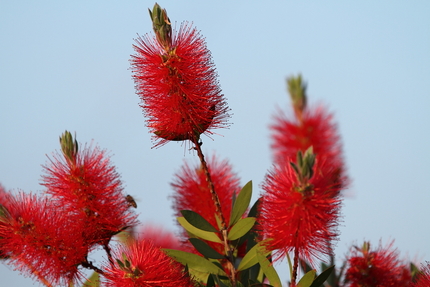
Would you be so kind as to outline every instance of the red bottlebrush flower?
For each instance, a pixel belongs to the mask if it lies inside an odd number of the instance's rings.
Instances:
[[[132,70],[137,92],[142,101],[141,106],[147,119],[147,124],[151,132],[155,133],[154,140],[158,140],[156,146],[164,144],[170,141],[188,140],[196,141],[202,133],[212,134],[212,129],[227,126],[228,110],[227,105],[218,83],[216,70],[209,51],[203,38],[196,29],[184,23],[177,33],[173,32],[170,47],[164,46],[154,37],[147,35],[142,38],[138,38],[134,47],[136,53],[131,60]]]
[[[418,273],[416,281],[410,286],[415,287],[429,287],[430,285],[430,263],[428,262],[427,261],[427,265],[421,269],[419,275]]]
[[[185,286],[194,287],[190,278],[184,271],[184,267],[180,264],[176,262],[168,256],[159,248],[154,246],[151,241],[143,240],[137,240],[128,246],[119,246],[113,250],[112,255],[116,260],[114,265],[108,264],[104,267],[105,274],[104,275],[107,287],[133,287],[137,286],[148,287],[170,287]]]
[[[131,212],[129,203],[123,193],[122,183],[118,174],[105,153],[97,147],[93,149],[85,147],[83,151],[80,151],[73,155],[73,161],[63,153],[62,155],[56,154],[51,162],[50,166],[45,166],[45,173],[42,184],[47,187],[47,193],[52,195],[57,203],[60,205],[78,220],[82,220],[86,227],[84,232],[86,240],[93,244],[107,244],[113,235],[126,228],[136,223],[136,216]]]
[[[289,160],[296,157],[298,151],[305,152],[311,145],[315,154],[320,158],[329,158],[332,164],[341,168],[343,167],[342,150],[340,139],[335,123],[333,121],[333,115],[327,112],[325,106],[320,106],[316,108],[306,108],[300,120],[296,117],[291,118],[287,117],[284,113],[280,112],[275,117],[275,123],[271,126],[273,142],[271,146],[273,150],[275,163],[282,165],[289,164]]]
[[[156,247],[168,249],[183,250],[182,244],[177,236],[173,233],[169,231],[165,230],[161,227],[150,224],[146,224],[145,226],[139,227],[135,234],[132,234],[132,238],[136,237],[142,240],[151,241]]]
[[[354,247],[348,259],[348,268],[345,274],[345,280],[350,287],[372,286],[377,287],[386,287],[393,286],[397,287],[410,286],[410,275],[405,279],[405,271],[407,267],[401,263],[398,257],[398,252],[392,248],[392,243],[385,248],[379,246],[377,250],[370,250],[370,243],[365,242],[362,248]]]
[[[191,210],[199,214],[203,217],[217,229],[218,224],[215,216],[216,212],[215,205],[207,183],[205,174],[200,167],[191,168],[188,164],[184,164],[181,172],[176,174],[175,179],[172,186],[175,191],[173,198],[174,202],[173,207],[176,216],[182,216],[180,210]],[[227,160],[218,162],[214,155],[208,162],[208,168],[217,194],[221,204],[222,213],[228,226],[230,218],[233,194],[237,194],[241,190],[239,177],[233,172],[231,166]],[[212,242],[207,243],[223,254],[224,250],[223,246]]]
[[[275,250],[275,259],[279,259],[289,252],[295,250],[300,258],[312,263],[314,258],[320,259],[325,255],[331,255],[332,251],[330,242],[337,239],[338,233],[337,229],[340,213],[341,202],[339,192],[343,178],[335,175],[338,171],[325,161],[317,159],[313,168],[314,173],[309,182],[309,188],[302,191],[295,171],[289,164],[281,167],[275,167],[266,177],[262,187],[265,192],[262,197],[260,207],[260,214],[258,219],[263,237],[271,240],[266,243],[266,248],[271,251]],[[334,177],[338,180],[333,181]]]
[[[82,276],[77,267],[85,260],[90,247],[85,243],[82,237],[81,226],[75,222],[64,212],[48,198],[39,198],[34,195],[20,194],[16,196],[8,195],[2,196],[0,203],[3,207],[3,215],[0,221],[0,245],[2,249],[2,256],[8,257],[13,265],[22,272],[43,282],[49,282],[54,285],[59,284],[66,286],[70,282],[77,281]]]

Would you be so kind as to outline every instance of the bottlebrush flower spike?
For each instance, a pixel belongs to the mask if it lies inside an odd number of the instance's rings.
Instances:
[[[134,227],[130,233],[129,240],[134,241],[134,239],[138,238],[142,240],[148,241],[152,241],[155,247],[167,249],[183,250],[183,246],[179,239],[174,233],[164,229],[162,227],[151,224],[145,224],[145,225]]]
[[[344,170],[341,141],[337,129],[336,125],[333,120],[333,115],[328,112],[324,106],[319,106],[315,108],[308,108],[307,103],[306,86],[303,82],[300,75],[296,78],[292,77],[287,80],[288,88],[295,113],[295,117],[290,117],[280,111],[275,117],[275,123],[271,125],[272,135],[272,143],[273,157],[276,164],[282,165],[289,164],[290,160],[295,157],[298,151],[305,152],[309,147],[313,147],[314,153],[319,157],[329,158],[331,163],[336,166],[341,170]]]
[[[112,254],[116,260],[114,266],[109,263],[104,266],[106,284],[103,286],[112,287],[133,287],[137,286],[154,287],[175,287],[179,286],[190,287],[194,286],[188,274],[184,272],[184,267],[172,259],[150,241],[139,239],[128,246],[120,246],[113,250]]]
[[[410,286],[415,287],[426,287],[430,286],[430,263],[428,262],[427,261],[427,265],[421,269],[419,275],[418,273],[416,281]]]
[[[154,133],[153,139],[157,141],[156,146],[165,144],[169,141],[177,141],[190,140],[198,143],[201,133],[212,134],[212,129],[226,127],[229,110],[218,83],[216,70],[209,51],[203,38],[196,29],[186,24],[182,24],[178,32],[171,31],[170,21],[165,10],[156,4],[150,13],[156,37],[145,36],[138,38],[133,46],[136,52],[132,57],[131,62],[132,70],[137,92],[142,101],[141,106],[147,119],[147,125],[152,133]]]
[[[392,249],[392,242],[385,249],[381,245],[375,250],[371,250],[370,242],[365,242],[362,247],[354,247],[348,259],[348,268],[345,274],[345,279],[349,287],[372,286],[378,287],[393,286],[399,287],[402,286],[410,286],[410,276],[405,277],[404,271],[408,268],[403,264],[401,263],[398,257],[398,252],[394,249]]]
[[[21,193],[16,196],[2,194],[1,198],[2,214],[0,221],[0,243],[2,256],[8,257],[11,263],[20,271],[45,283],[48,282],[55,285],[69,286],[69,282],[76,282],[83,276],[77,267],[85,261],[90,248],[85,242],[82,236],[83,226],[73,220],[68,213],[60,209],[49,197],[41,198],[34,195]]]
[[[186,163],[180,172],[176,174],[172,186],[175,192],[173,196],[173,207],[176,216],[182,216],[180,210],[190,210],[199,214],[217,229],[218,225],[215,215],[216,211],[215,206],[206,179],[206,177],[201,167],[191,167]],[[208,162],[208,167],[215,189],[220,201],[223,214],[228,227],[231,211],[233,194],[238,194],[241,188],[240,184],[240,180],[236,174],[232,171],[232,167],[227,160],[219,162],[214,155]],[[209,241],[209,244],[221,253],[224,253],[224,246]]]
[[[332,254],[330,242],[337,239],[338,233],[337,228],[340,215],[340,209],[341,201],[339,195],[339,191],[343,178],[334,175],[337,171],[326,161],[315,158],[310,149],[303,155],[297,156],[303,158],[294,164],[282,166],[275,166],[273,170],[267,174],[261,188],[266,192],[262,196],[260,210],[260,214],[258,219],[263,237],[269,239],[266,244],[266,248],[270,251],[275,251],[275,259],[279,259],[287,253],[294,251],[298,257],[312,263],[315,258],[320,259],[326,255]],[[337,177],[337,181],[332,180]]]
[[[42,183],[47,189],[47,193],[53,195],[54,200],[78,221],[83,221],[86,227],[84,232],[86,240],[94,244],[107,244],[112,236],[126,228],[136,224],[136,216],[130,211],[131,206],[123,192],[122,184],[119,176],[109,159],[98,147],[93,149],[89,148],[78,150],[77,142],[72,137],[70,133],[66,131],[60,138],[63,155],[55,154],[49,166],[44,166],[45,172]]]

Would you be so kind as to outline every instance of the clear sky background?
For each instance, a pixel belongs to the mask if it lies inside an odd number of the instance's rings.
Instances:
[[[203,150],[208,155],[215,153],[221,158],[228,158],[244,184],[251,179],[254,183],[254,201],[261,192],[259,186],[271,165],[270,134],[268,127],[277,108],[287,109],[289,102],[285,86],[285,77],[301,72],[308,85],[310,103],[323,102],[333,111],[343,140],[346,163],[353,182],[344,201],[340,240],[337,244],[336,257],[343,260],[350,245],[369,240],[375,245],[393,240],[402,257],[419,263],[430,259],[430,190],[429,186],[430,170],[430,1],[279,1],[225,1],[163,1],[158,3],[167,9],[170,19],[178,26],[184,20],[192,21],[205,37],[218,70],[220,83],[233,114],[230,129],[217,130],[223,136],[203,137]],[[0,182],[7,190],[41,192],[40,176],[48,155],[59,148],[58,138],[66,129],[77,133],[78,141],[83,143],[92,141],[111,152],[112,160],[122,177],[126,192],[137,198],[139,218],[142,222],[151,222],[171,230],[177,230],[169,197],[172,193],[170,182],[185,160],[197,160],[197,156],[178,142],[154,149],[141,111],[129,68],[133,39],[152,30],[147,8],[153,6],[153,1],[0,1]],[[0,286],[33,286],[33,281],[22,276],[10,266],[0,264]],[[287,274],[287,267],[279,264],[279,273]]]

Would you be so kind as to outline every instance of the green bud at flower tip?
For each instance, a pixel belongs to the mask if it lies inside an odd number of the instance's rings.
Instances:
[[[167,15],[167,11],[159,6],[156,2],[152,11],[148,8],[153,25],[153,29],[156,35],[157,40],[168,52],[171,47],[171,25],[170,20]]]
[[[68,159],[70,162],[75,163],[76,161],[76,157],[78,153],[78,144],[76,140],[76,135],[74,140],[70,132],[66,131],[65,131],[60,138],[60,143],[63,154],[67,160]]]
[[[288,92],[289,92],[293,105],[294,109],[296,113],[301,114],[304,110],[306,107],[307,101],[306,90],[307,86],[306,85],[302,80],[302,78],[300,74],[296,77],[291,77],[287,79]]]

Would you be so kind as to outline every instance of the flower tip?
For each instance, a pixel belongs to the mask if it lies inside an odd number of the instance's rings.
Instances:
[[[76,162],[76,157],[78,153],[78,144],[76,138],[76,134],[74,140],[72,134],[68,131],[66,130],[60,137],[59,141],[60,141],[61,148],[64,155],[67,159],[74,163]]]
[[[292,76],[292,77],[287,78],[287,85],[288,91],[292,100],[294,109],[296,113],[301,114],[304,110],[306,107],[307,100],[306,91],[306,87],[307,89],[306,83],[303,82],[300,74],[296,77]]]
[[[170,19],[168,18],[166,9],[161,8],[158,3],[155,3],[152,11],[148,9],[153,25],[153,29],[156,35],[158,43],[163,46],[166,50],[170,50],[171,44],[172,43],[171,38],[171,34],[172,32]]]

